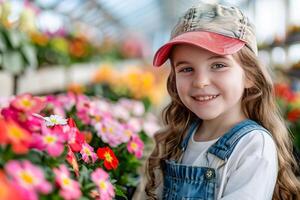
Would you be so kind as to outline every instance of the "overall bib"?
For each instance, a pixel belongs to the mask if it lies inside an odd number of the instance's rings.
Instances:
[[[205,167],[191,166],[185,165],[173,160],[166,160],[164,167],[164,173],[163,200],[214,200],[216,197],[216,169],[209,167]],[[253,130],[262,130],[267,133],[269,133],[266,129],[261,126],[254,121],[247,119],[235,125],[230,131],[226,133],[214,144],[208,149],[207,154],[209,153],[214,155],[226,162],[230,156],[234,149],[237,144],[242,137]],[[182,150],[184,152],[188,144],[189,139],[195,130],[198,126],[200,122],[199,121],[192,124],[189,129],[188,133],[181,144]]]

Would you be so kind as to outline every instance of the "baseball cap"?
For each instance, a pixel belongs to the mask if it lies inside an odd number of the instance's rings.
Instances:
[[[255,28],[253,24],[249,22],[248,18],[243,14],[241,10],[236,7],[217,4],[209,4],[201,3],[188,9],[180,19],[172,31],[170,41],[159,48],[155,54],[153,61],[153,65],[157,67],[161,66],[169,57],[169,55],[173,46],[179,44],[188,44],[197,46],[205,49],[220,55],[227,55],[235,53],[245,46],[246,46],[257,55],[257,46],[255,32]]]

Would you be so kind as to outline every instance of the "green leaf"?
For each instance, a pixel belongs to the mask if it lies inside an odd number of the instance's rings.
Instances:
[[[15,30],[12,29],[8,31],[7,34],[8,39],[10,44],[12,47],[12,48],[16,49],[16,48],[20,47],[22,39],[22,37],[21,33]]]
[[[127,200],[128,200],[128,199],[123,190],[125,189],[123,189],[119,186],[116,186],[115,188],[115,192],[117,196],[119,196],[123,197]]]
[[[85,165],[82,165],[80,172],[79,182],[82,184],[84,184],[84,182],[87,182],[89,178],[89,171]]]
[[[37,54],[35,49],[32,45],[28,44],[26,44],[21,47],[21,51],[23,54],[26,60],[29,65],[29,67],[36,68],[37,66]]]
[[[24,61],[20,52],[16,51],[8,51],[3,53],[3,68],[8,71],[14,74],[20,74],[22,71],[24,67]]]
[[[89,183],[85,185],[84,186],[84,190],[87,190],[88,191],[94,188],[95,188],[95,184],[93,183]]]
[[[82,197],[78,200],[88,200],[90,199],[86,197]]]
[[[2,32],[0,32],[0,50],[1,52],[5,52],[7,48],[7,42],[5,38],[6,37],[4,37]]]

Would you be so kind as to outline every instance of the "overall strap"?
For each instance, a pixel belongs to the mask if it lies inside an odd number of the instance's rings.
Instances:
[[[198,126],[201,121],[202,120],[196,120],[196,121],[192,123],[188,130],[188,132],[186,136],[183,140],[180,147],[182,151],[185,151],[187,147],[188,143],[189,140],[191,136],[195,130],[195,128],[196,130]]]
[[[208,152],[214,155],[223,160],[227,160],[230,156],[234,149],[240,139],[248,133],[254,130],[261,130],[271,135],[268,130],[263,127],[253,120],[247,119],[235,125],[230,131],[226,133],[213,145],[208,149]]]

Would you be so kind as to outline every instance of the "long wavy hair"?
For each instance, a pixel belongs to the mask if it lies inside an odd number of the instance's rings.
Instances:
[[[276,184],[273,196],[273,200],[281,200],[300,199],[300,183],[295,174],[298,169],[298,166],[293,155],[293,148],[291,136],[285,124],[275,100],[273,84],[271,77],[268,71],[259,61],[256,55],[249,48],[245,47],[233,55],[244,69],[246,77],[254,83],[253,87],[244,90],[242,101],[242,108],[247,118],[254,120],[270,131],[276,144],[277,149],[279,170]],[[173,65],[167,81],[167,89],[172,101],[163,109],[162,116],[166,128],[154,135],[155,147],[148,159],[146,163],[146,173],[147,181],[145,191],[149,199],[158,199],[155,190],[162,181],[163,173],[163,161],[167,159],[173,159],[178,160],[182,153],[180,149],[180,144],[185,135],[190,124],[198,117],[183,105],[178,95],[176,87],[176,79]]]

